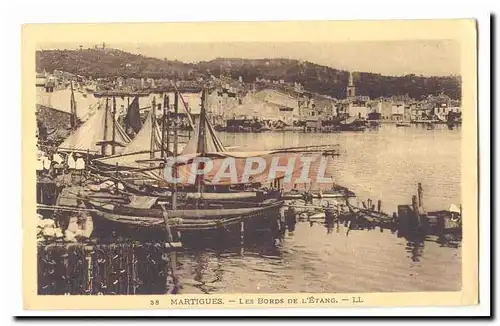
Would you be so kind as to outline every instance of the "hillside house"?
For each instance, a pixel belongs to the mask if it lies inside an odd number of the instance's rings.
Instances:
[[[405,115],[405,105],[402,103],[393,103],[391,107],[391,120],[396,122],[400,121],[404,121]]]
[[[290,112],[292,115],[299,116],[299,104],[298,99],[291,96],[285,93],[272,89],[264,89],[253,94],[256,98],[269,103],[275,104],[280,107],[283,112]]]

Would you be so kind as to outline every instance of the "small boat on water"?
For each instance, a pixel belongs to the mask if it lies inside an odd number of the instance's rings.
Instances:
[[[438,234],[439,233],[452,234],[461,234],[462,226],[462,211],[461,206],[451,204],[449,210],[433,211],[427,213],[427,223],[430,229],[436,230]]]
[[[366,120],[356,117],[351,117],[344,120],[340,121],[338,126],[341,131],[364,131],[366,128]]]
[[[411,123],[409,122],[396,122],[396,127],[410,127],[411,125]]]
[[[263,190],[243,190],[239,191],[235,190],[232,191],[227,187],[224,192],[212,190],[214,191],[206,191],[202,193],[197,192],[194,188],[186,188],[184,189],[177,190],[177,195],[178,199],[188,202],[199,200],[205,201],[224,202],[248,202],[252,203],[264,201],[265,200],[278,198],[281,196],[281,192],[275,189]],[[158,197],[162,200],[169,201],[172,196],[172,188],[165,188],[148,185],[138,185],[131,183],[120,181],[124,187],[124,191],[129,194],[141,196],[154,196]]]
[[[167,209],[155,203],[141,207],[136,207],[92,200],[83,200],[86,207],[92,210],[91,214],[93,219],[94,231],[96,235],[105,234],[111,235],[113,231],[133,238],[152,237],[165,239],[165,232],[176,233],[173,240],[183,242],[198,241],[205,237],[216,236],[223,232],[227,235],[239,235],[239,231],[244,228],[245,232],[252,232],[267,226],[272,231],[280,232],[279,213],[284,201],[273,200],[249,207],[231,208],[216,207],[208,208],[187,207],[178,209]]]
[[[227,121],[227,124],[225,130],[227,132],[235,132],[233,133],[242,132],[259,132],[267,131],[271,130],[257,119],[248,119],[244,118],[242,119],[238,119],[234,118]]]

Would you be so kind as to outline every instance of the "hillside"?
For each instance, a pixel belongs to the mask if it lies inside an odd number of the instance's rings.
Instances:
[[[244,81],[254,81],[257,77],[268,79],[282,79],[288,82],[300,82],[309,91],[338,98],[345,98],[345,90],[348,80],[348,72],[308,62],[288,59],[252,59],[222,58],[196,63],[185,63],[178,61],[163,60],[125,52],[114,49],[88,49],[84,50],[51,50],[37,51],[36,56],[37,70],[46,70],[50,73],[55,69],[92,77],[135,77],[172,78],[192,80],[201,75],[207,76],[211,74],[216,76],[225,75],[236,79],[241,75]],[[459,99],[461,95],[461,77],[427,77],[412,75],[398,77],[362,72],[354,75],[357,95],[367,95],[374,98],[408,94],[411,98],[420,99],[430,94],[436,95],[442,92],[454,99]]]

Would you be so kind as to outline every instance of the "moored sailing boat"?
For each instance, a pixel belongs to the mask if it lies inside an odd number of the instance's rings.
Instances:
[[[144,234],[155,234],[160,237],[164,237],[167,225],[174,232],[178,231],[177,240],[183,241],[193,235],[203,237],[205,232],[220,231],[224,232],[235,226],[239,229],[239,223],[252,221],[265,226],[271,226],[279,215],[279,210],[284,203],[280,201],[272,201],[249,207],[232,208],[210,207],[204,208],[184,207],[180,209],[167,209],[158,205],[146,206],[141,208],[105,203],[85,199],[85,205],[92,210],[94,229],[98,234],[110,234],[114,231],[136,238]]]
[[[59,145],[57,150],[61,152],[79,152],[86,153],[93,156],[100,156],[113,155],[121,152],[126,145],[131,141],[125,132],[117,122],[115,118],[116,112],[116,103],[113,97],[113,111],[110,113],[108,99],[106,99],[106,104],[104,108],[98,108],[96,112],[67,138]]]
[[[180,201],[180,195],[177,182],[168,186],[167,201],[161,202],[158,197],[153,197],[151,193],[146,196],[136,196],[146,200],[139,200],[142,204],[119,205],[106,202],[99,204],[88,198],[82,200],[91,210],[96,222],[96,230],[107,230],[111,229],[132,231],[141,233],[146,229],[148,233],[160,231],[160,235],[167,229],[178,231],[178,240],[184,241],[189,237],[186,232],[201,232],[217,230],[222,231],[228,231],[228,227],[235,225],[243,231],[253,227],[260,228],[264,226],[274,229],[279,228],[279,210],[283,204],[278,198],[267,200],[257,193],[253,192],[234,194],[221,198],[220,193],[214,192],[211,196],[204,195],[205,189],[203,177],[197,178],[195,184],[190,187],[191,192],[184,193],[189,200]],[[224,153],[225,149],[218,139],[209,137],[215,135],[206,117],[204,107],[204,92],[203,94],[201,119],[196,129],[196,136],[187,145],[183,151],[183,155],[200,156],[205,156],[211,152]],[[173,157],[177,157],[177,129],[174,127],[174,144]],[[179,167],[174,167],[174,174],[178,175]],[[159,172],[155,165],[152,169]],[[193,152],[193,145],[197,145]],[[167,210],[167,205],[172,208]]]

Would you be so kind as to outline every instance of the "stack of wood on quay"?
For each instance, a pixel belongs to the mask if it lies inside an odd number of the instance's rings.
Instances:
[[[267,229],[272,237],[277,238],[285,231],[282,209],[286,200],[295,197],[297,192],[283,193],[284,172],[278,172],[273,180],[269,179],[269,167],[249,181],[220,181],[213,177],[216,171],[202,175],[191,175],[193,158],[210,158],[216,167],[226,158],[233,158],[238,167],[243,167],[247,158],[256,156],[268,161],[276,157],[288,157],[305,153],[331,153],[337,146],[316,146],[283,148],[254,152],[240,152],[227,149],[219,139],[206,113],[206,90],[202,92],[199,120],[194,122],[182,95],[176,88],[173,100],[165,93],[158,101],[154,97],[149,108],[140,108],[135,93],[127,108],[119,113],[117,109],[117,94],[101,94],[101,99],[84,119],[78,118],[74,92],[71,87],[69,126],[63,122],[58,127],[69,134],[64,140],[50,138],[55,132],[38,130],[39,165],[37,169],[37,209],[40,219],[39,241],[51,240],[76,241],[93,236],[112,240],[117,234],[143,238],[160,237],[170,243],[198,242],[202,239],[216,239],[223,233],[240,241],[263,229]],[[166,166],[171,158],[186,158],[185,163],[174,164],[174,177],[183,176],[185,181],[191,178],[196,182],[168,183],[164,175]],[[348,197],[354,195],[345,188],[337,187],[329,191],[332,197]],[[184,135],[179,127],[180,115],[187,117],[189,129]],[[45,121],[39,121],[39,127],[46,127]],[[294,169],[301,171],[299,163]],[[46,221],[53,218],[54,223]]]

